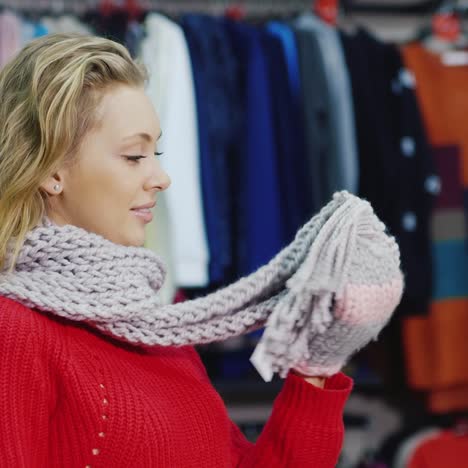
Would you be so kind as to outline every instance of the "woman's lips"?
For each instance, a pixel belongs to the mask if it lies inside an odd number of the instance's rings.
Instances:
[[[146,223],[147,223],[151,222],[153,218],[153,214],[149,208],[142,208],[140,209],[131,209],[132,212]]]

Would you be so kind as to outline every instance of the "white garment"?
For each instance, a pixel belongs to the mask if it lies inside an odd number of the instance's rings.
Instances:
[[[156,207],[153,210],[153,221],[146,225],[145,240],[145,247],[155,252],[162,258],[167,269],[165,280],[159,292],[162,304],[172,304],[176,293],[177,286],[174,279],[174,269],[173,258],[171,252],[171,242],[169,224],[169,217],[166,197],[167,191],[158,194]]]
[[[80,34],[89,35],[93,34],[92,30],[88,26],[81,22],[75,17],[71,15],[67,14],[56,18],[45,16],[41,19],[41,23],[45,25],[50,33],[76,33]]]
[[[179,25],[158,13],[150,13],[147,17],[145,23],[147,34],[141,45],[140,54],[150,74],[147,92],[159,116],[163,135],[157,148],[165,153],[161,158],[161,164],[173,182],[164,194],[167,202],[170,246],[174,268],[174,279],[177,285],[183,287],[203,287],[209,283],[208,269],[209,253],[203,215],[199,158],[198,132],[193,77],[188,47],[182,30]],[[162,228],[156,217],[157,229]]]
[[[85,35],[89,35],[93,34],[92,29],[80,21],[74,16],[69,14],[65,14],[60,16],[57,21],[57,26],[58,32],[71,33],[76,33]]]

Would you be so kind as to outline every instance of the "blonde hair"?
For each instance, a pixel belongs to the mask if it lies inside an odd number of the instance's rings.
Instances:
[[[72,34],[52,34],[30,41],[0,72],[0,270],[5,264],[11,239],[14,245],[9,270],[13,269],[26,234],[39,223],[46,210],[46,195],[39,186],[63,164],[72,162],[85,134],[99,124],[95,111],[105,90],[114,85],[122,84],[137,87],[146,86],[148,74],[144,65],[133,59],[123,45],[101,37]]]

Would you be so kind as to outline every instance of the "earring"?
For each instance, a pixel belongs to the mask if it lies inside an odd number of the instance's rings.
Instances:
[[[57,185],[53,185],[55,186],[53,187],[55,191],[59,191],[60,189],[60,185],[59,184],[55,184]]]

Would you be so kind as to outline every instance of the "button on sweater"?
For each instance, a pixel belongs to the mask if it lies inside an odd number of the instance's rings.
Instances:
[[[150,348],[123,343],[101,334],[86,323],[75,322],[31,309],[15,301],[0,296],[0,457],[2,466],[20,468],[86,467],[141,468],[301,467],[330,468],[336,466],[343,439],[343,409],[352,387],[352,380],[341,373],[327,379],[324,390],[314,386],[297,375],[289,372],[274,403],[270,417],[255,444],[248,441],[239,429],[230,419],[223,401],[211,383],[201,359],[193,346],[173,347],[154,346]]]

